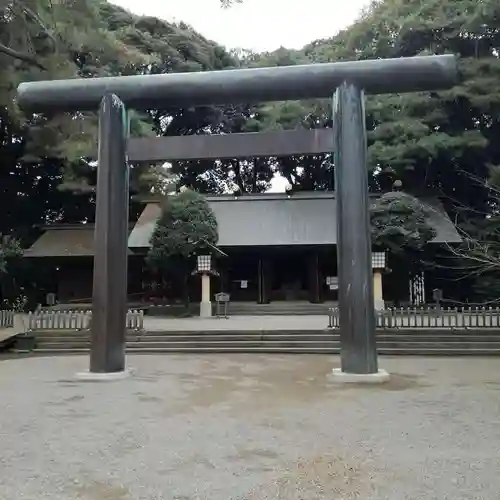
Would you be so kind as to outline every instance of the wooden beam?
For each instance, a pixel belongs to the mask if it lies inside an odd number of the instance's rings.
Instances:
[[[329,129],[303,129],[287,131],[254,133],[239,133],[223,135],[199,135],[147,138],[131,138],[128,142],[128,158],[131,163],[140,162],[154,162],[175,160],[224,159],[259,157],[286,156],[305,154],[315,154],[329,152],[333,152],[333,131]]]

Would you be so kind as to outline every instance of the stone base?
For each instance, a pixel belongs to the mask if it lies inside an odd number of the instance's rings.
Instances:
[[[210,302],[200,302],[200,317],[205,318],[212,317],[212,303]]]
[[[385,301],[381,299],[379,300],[375,299],[374,304],[375,310],[378,311],[385,310]]]
[[[362,374],[348,373],[344,372],[340,369],[333,369],[331,378],[334,382],[339,383],[347,383],[370,384],[378,384],[388,382],[390,377],[388,372],[384,370],[380,369],[377,373],[366,374]]]
[[[125,371],[116,372],[112,372],[106,373],[85,371],[77,373],[75,376],[77,380],[84,381],[101,381],[103,382],[120,380],[125,379],[132,375],[132,370],[128,369],[123,370]]]

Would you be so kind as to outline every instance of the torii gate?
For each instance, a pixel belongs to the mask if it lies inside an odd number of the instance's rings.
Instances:
[[[18,88],[18,103],[24,109],[35,112],[99,110],[99,139],[91,352],[90,359],[90,375],[113,377],[125,373],[125,323],[127,308],[128,160],[133,162],[181,159],[207,159],[306,154],[333,151],[335,160],[335,181],[338,216],[337,225],[341,354],[341,369],[333,372],[347,381],[384,381],[388,375],[378,368],[375,331],[368,188],[366,161],[367,142],[365,126],[364,93],[375,94],[438,90],[452,87],[458,80],[457,60],[454,55],[441,55],[276,67],[189,73],[62,80],[21,83]],[[128,139],[125,106],[138,109],[173,106],[182,107],[203,105],[327,98],[333,96],[334,129],[279,132],[157,138]]]

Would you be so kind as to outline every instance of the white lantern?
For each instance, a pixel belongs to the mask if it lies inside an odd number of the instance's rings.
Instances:
[[[375,269],[385,269],[386,265],[386,256],[385,252],[373,252],[372,255],[372,268]]]
[[[210,272],[211,270],[211,255],[199,255],[197,258],[197,268],[198,272]]]

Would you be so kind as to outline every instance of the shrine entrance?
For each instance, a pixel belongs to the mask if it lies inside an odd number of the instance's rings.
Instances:
[[[271,257],[271,262],[270,266],[272,269],[270,301],[309,301],[310,297],[308,274],[308,266],[302,264],[307,261],[307,252],[301,249],[292,249],[281,254],[276,254]]]
[[[367,168],[366,160],[367,146],[365,125],[364,94],[397,93],[444,89],[454,85],[458,78],[457,60],[453,55],[444,55],[317,64],[193,73],[146,75],[22,83],[18,88],[18,105],[33,112],[76,111],[94,111],[99,108],[99,141],[91,351],[90,372],[98,374],[122,372],[125,367],[125,341],[128,211],[128,161],[159,162],[180,159],[186,160],[285,156],[334,152],[338,218],[337,227],[341,345],[341,373],[352,375],[378,375],[376,346]],[[333,129],[299,130],[279,132],[129,139],[125,104],[131,108],[146,109],[254,102],[333,97]]]

